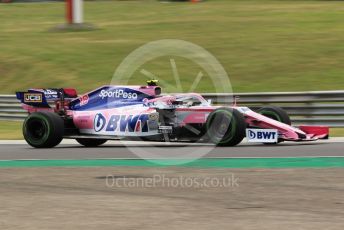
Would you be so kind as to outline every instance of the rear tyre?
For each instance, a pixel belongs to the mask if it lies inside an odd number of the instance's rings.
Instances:
[[[64,133],[64,122],[62,118],[58,115],[54,113],[50,112],[36,112],[29,115],[25,120],[23,124],[23,135],[28,144],[36,148],[51,148],[57,145],[62,141]]]
[[[96,147],[101,145],[107,142],[108,141],[104,139],[100,139],[84,138],[79,138],[81,139],[76,139],[77,142],[82,145],[86,147]]]
[[[206,134],[209,140],[219,146],[234,146],[238,144],[242,141],[245,136],[246,123],[243,115],[238,111],[233,109],[227,108],[219,108],[209,114],[206,123]]]

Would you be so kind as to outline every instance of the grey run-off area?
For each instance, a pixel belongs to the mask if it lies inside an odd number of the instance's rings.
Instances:
[[[141,142],[127,141],[125,142],[111,141],[104,145],[96,148],[90,148],[82,147],[73,140],[64,140],[59,146],[49,149],[35,149],[26,144],[25,141],[0,141],[0,160],[36,159],[134,159],[139,157],[130,151],[131,149],[140,148],[144,148],[148,151],[161,151],[162,148],[154,148],[157,147],[163,147],[163,151],[164,156],[172,156],[177,151],[191,151],[195,148],[189,143],[171,143],[169,144],[157,142]],[[268,146],[260,144],[243,143],[235,147],[217,147],[203,157],[208,158],[258,158],[269,157],[273,158],[284,157],[344,157],[344,138],[331,138],[333,139],[313,142],[305,142],[301,143],[289,142],[283,143],[273,146]],[[207,143],[202,145],[207,148]]]

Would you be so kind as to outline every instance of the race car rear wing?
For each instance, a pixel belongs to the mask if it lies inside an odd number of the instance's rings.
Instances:
[[[16,95],[17,99],[21,101],[21,103],[29,106],[43,108],[51,108],[49,104],[50,102],[63,101],[66,99],[70,99],[75,98],[77,97],[77,93],[75,89],[65,88],[61,88],[63,89],[30,89],[26,92],[16,92]]]

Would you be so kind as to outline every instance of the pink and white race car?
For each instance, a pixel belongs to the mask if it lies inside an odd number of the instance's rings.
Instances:
[[[245,137],[250,142],[257,142],[274,144],[284,141],[311,141],[328,138],[330,128],[322,126],[301,126],[297,128],[292,126],[290,119],[286,112],[279,107],[271,106],[264,107],[255,112],[247,107],[241,107],[234,105],[215,106],[203,98],[200,94],[192,93],[169,95],[161,95],[161,88],[157,85],[157,81],[150,80],[147,86],[103,86],[79,97],[74,89],[31,89],[26,92],[16,92],[17,97],[29,114],[23,125],[23,135],[28,144],[37,148],[46,148],[53,147],[59,144],[63,138],[76,139],[80,144],[90,147],[98,146],[112,139],[132,139],[137,140],[210,142],[222,146],[234,146],[240,143]]]

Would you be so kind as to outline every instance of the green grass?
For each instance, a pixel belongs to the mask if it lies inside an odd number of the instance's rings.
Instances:
[[[344,128],[331,128],[330,131],[330,136],[333,137],[344,137]]]
[[[23,139],[22,132],[22,122],[16,121],[0,121],[0,140],[16,140]],[[344,137],[344,128],[331,128],[330,131],[330,136],[333,137]]]
[[[203,47],[215,55],[229,74],[234,92],[317,90],[344,89],[344,3],[340,1],[316,1],[212,0],[200,4],[180,3],[163,4],[155,0],[146,1],[101,1],[85,3],[85,15],[86,21],[96,26],[98,30],[81,32],[51,32],[51,28],[64,23],[64,4],[60,2],[55,3],[11,4],[0,4],[0,93],[10,93],[31,87],[75,87],[84,92],[104,84],[109,84],[114,71],[121,61],[133,50],[150,41],[171,38],[180,39],[192,42]],[[200,68],[180,58],[175,58],[181,76],[184,91],[188,90]],[[149,70],[168,82],[173,83],[172,73],[167,58],[163,58],[144,65]],[[198,92],[214,91],[210,78],[206,75],[197,88]],[[129,83],[142,84],[145,77],[137,71]]]
[[[0,140],[16,140],[23,139],[22,130],[21,132],[22,126],[22,122],[16,121],[0,121]]]

